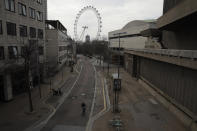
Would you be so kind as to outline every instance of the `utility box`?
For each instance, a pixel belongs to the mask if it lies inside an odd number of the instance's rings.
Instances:
[[[120,75],[118,79],[118,73],[114,73],[113,75],[112,73],[113,86],[113,90],[116,91],[120,91],[121,89],[121,80]]]

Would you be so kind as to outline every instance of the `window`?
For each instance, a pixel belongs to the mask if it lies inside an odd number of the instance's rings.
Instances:
[[[43,47],[39,47],[39,55],[44,55],[44,48]]]
[[[19,30],[20,28],[20,36],[25,37],[27,37],[27,26],[20,25]]]
[[[36,28],[30,27],[30,37],[32,38],[36,38]]]
[[[37,11],[37,20],[39,21],[43,21],[43,17],[42,12]]]
[[[0,19],[0,34],[3,34],[3,30],[2,21]]]
[[[37,3],[42,4],[42,0],[37,0]]]
[[[15,12],[15,0],[5,0],[5,8],[10,11]]]
[[[5,56],[4,55],[4,47],[0,47],[0,60],[3,60]]]
[[[38,38],[43,39],[43,30],[42,29],[38,29]]]
[[[29,8],[29,14],[30,18],[35,19],[36,18],[35,9],[31,8]]]
[[[23,3],[18,3],[18,10],[20,15],[26,16],[27,15],[26,10],[26,5],[22,4]]]
[[[9,55],[9,59],[13,59],[17,58],[18,54],[18,50],[16,46],[9,46],[8,49]]]
[[[7,34],[10,35],[16,36],[16,24],[8,22],[7,23]]]

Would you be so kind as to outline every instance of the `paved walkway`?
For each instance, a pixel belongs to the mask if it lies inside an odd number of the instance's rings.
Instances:
[[[63,75],[61,70],[52,78],[52,83],[50,87],[49,81],[47,84],[42,84],[41,86],[42,92],[42,96],[41,100],[39,96],[39,92],[38,88],[32,89],[32,100],[33,102],[34,112],[32,113],[29,112],[29,107],[28,94],[24,93],[18,96],[15,96],[13,100],[7,103],[0,103],[0,130],[3,131],[22,131],[29,127],[36,122],[47,117],[53,110],[54,106],[59,98],[59,97],[52,96],[51,88],[59,88],[63,86],[66,87],[65,84],[67,84],[71,82],[71,78],[73,78],[77,76],[77,72],[70,73],[70,68],[65,66],[62,70],[63,70]],[[65,87],[62,91],[66,91]],[[47,103],[45,102],[48,101]]]
[[[115,129],[112,125],[111,127],[110,120],[112,120],[115,116],[119,117],[123,124],[121,128],[122,130],[127,131],[132,131],[130,130],[137,131],[186,131],[186,129],[174,115],[170,112],[162,105],[150,94],[134,79],[127,73],[122,69],[121,70],[122,84],[122,89],[120,93],[119,102],[119,107],[121,111],[121,112],[116,114],[112,113],[112,108],[106,113],[95,121],[93,127],[92,131],[114,131]],[[110,100],[113,105],[113,94],[112,87],[110,87],[110,82],[108,78],[107,84],[108,82]],[[116,69],[110,69],[110,74],[117,72]],[[102,74],[105,75],[106,77],[106,74]]]

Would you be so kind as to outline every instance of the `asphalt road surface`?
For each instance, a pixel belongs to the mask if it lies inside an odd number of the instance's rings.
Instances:
[[[82,58],[82,69],[78,80],[71,92],[70,94],[64,102],[56,112],[54,116],[52,117],[41,131],[84,131],[89,118],[92,102],[94,94],[95,82],[95,73],[93,65],[85,58]],[[86,103],[86,113],[84,117],[82,114],[82,110],[81,105],[82,101]]]

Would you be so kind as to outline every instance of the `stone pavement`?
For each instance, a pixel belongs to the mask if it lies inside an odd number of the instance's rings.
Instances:
[[[145,88],[141,85],[126,72],[122,69],[120,70],[121,74],[120,75],[122,78],[122,89],[120,93],[119,102],[119,107],[121,111],[120,113],[115,113],[117,114],[112,113],[112,104],[110,110],[96,120],[94,122],[92,131],[112,131],[117,130],[111,125],[110,121],[116,116],[118,116],[122,122],[122,127],[119,129],[126,131],[132,131],[130,130],[137,131],[185,131],[187,130],[179,120],[169,111],[152,96],[149,92],[145,90]],[[113,103],[113,93],[111,85],[110,87],[110,83],[109,78],[107,82],[109,89],[109,94],[111,103]],[[115,69],[110,69],[110,74],[117,72],[117,69],[113,68]],[[104,76],[108,78],[106,74],[107,70],[105,70]]]
[[[38,87],[31,90],[32,94],[32,98],[34,110],[33,114],[29,112],[29,107],[28,94],[24,93],[18,96],[14,96],[16,97],[11,101],[7,103],[0,103],[0,130],[3,131],[22,131],[29,127],[33,124],[38,121],[46,118],[53,110],[53,109],[59,98],[60,97],[52,96],[51,88],[59,88],[63,86],[66,87],[66,83],[67,84],[71,82],[71,77],[73,78],[77,76],[77,73],[74,71],[71,75],[70,71],[70,67],[65,67],[60,71],[51,79],[52,81],[51,87],[49,83],[45,84],[41,84],[42,96],[42,98],[40,99]],[[63,91],[67,91],[64,87]],[[62,71],[63,69],[63,73],[62,75]]]

